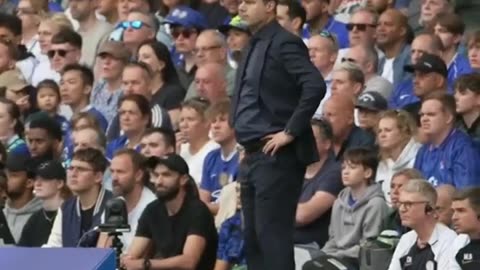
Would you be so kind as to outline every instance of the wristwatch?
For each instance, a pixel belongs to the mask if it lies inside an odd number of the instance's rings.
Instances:
[[[144,270],[150,270],[151,266],[151,262],[150,259],[146,258],[145,259],[143,264]]]

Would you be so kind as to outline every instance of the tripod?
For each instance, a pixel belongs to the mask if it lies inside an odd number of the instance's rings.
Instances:
[[[125,269],[121,267],[120,258],[122,254],[123,244],[119,237],[120,236],[122,235],[122,232],[112,231],[114,232],[109,232],[108,235],[109,237],[113,237],[112,241],[112,245],[111,247],[115,249],[116,255],[116,262],[117,270],[123,270]]]

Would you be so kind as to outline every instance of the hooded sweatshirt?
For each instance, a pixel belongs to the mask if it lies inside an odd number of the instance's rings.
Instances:
[[[23,207],[19,209],[14,209],[9,206],[10,202],[8,200],[3,210],[9,227],[12,235],[17,244],[19,240],[24,226],[32,214],[41,209],[42,207],[42,202],[39,198],[34,198]]]
[[[397,160],[389,159],[382,159],[379,164],[377,168],[376,177],[376,182],[382,185],[382,189],[386,200],[389,205],[391,204],[390,197],[390,187],[392,176],[399,171],[408,168],[413,168],[415,161],[416,156],[421,144],[418,143],[412,138],[406,145],[399,156]]]
[[[329,231],[329,240],[321,250],[328,255],[340,258],[359,259],[360,246],[365,240],[376,237],[380,234],[383,221],[387,215],[388,207],[385,201],[381,187],[379,184],[373,184],[366,189],[364,195],[360,198],[352,205],[350,204],[351,198],[351,191],[350,187],[343,189],[335,201],[332,209],[332,213]]]

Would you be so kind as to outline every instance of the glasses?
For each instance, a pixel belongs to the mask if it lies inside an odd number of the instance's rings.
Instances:
[[[356,60],[352,58],[349,58],[345,57],[341,59],[342,64],[343,62],[347,62],[356,63]]]
[[[221,46],[219,45],[213,45],[215,46],[202,47],[193,49],[193,53],[196,54],[202,51],[205,52],[221,48]]]
[[[427,204],[430,202],[426,201],[399,201],[398,204],[399,208],[405,207],[404,208],[407,210],[411,209],[412,206],[418,204]]]
[[[70,52],[74,50],[68,50],[60,49],[58,50],[49,50],[47,53],[48,57],[50,58],[54,58],[55,55],[57,55],[63,58],[64,57]]]
[[[90,168],[83,167],[79,166],[70,166],[66,169],[70,172],[72,172],[76,171],[82,173],[90,171],[94,171],[94,169]]]
[[[171,34],[174,39],[177,39],[180,35],[187,39],[191,37],[190,36],[197,33],[197,31],[192,29],[184,28],[173,28]]]
[[[131,28],[136,30],[140,29],[144,26],[148,27],[152,27],[150,25],[142,21],[136,20],[132,21],[125,21],[121,22],[121,28],[126,29]]]
[[[33,9],[25,8],[24,8],[18,8],[15,10],[15,14],[20,15],[33,15],[38,13]]]
[[[360,31],[366,31],[368,27],[376,28],[375,27],[377,26],[374,24],[361,24],[350,23],[346,24],[346,26],[347,30],[350,31],[354,30],[354,28],[355,28]]]

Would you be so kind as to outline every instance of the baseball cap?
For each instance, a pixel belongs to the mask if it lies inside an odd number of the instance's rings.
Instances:
[[[12,152],[7,155],[7,158],[5,164],[5,168],[7,171],[14,172],[26,172],[31,171],[30,161],[30,157],[27,155],[20,153],[19,153]]]
[[[388,104],[386,99],[380,94],[377,92],[369,91],[361,94],[358,98],[355,107],[357,108],[364,109],[372,111],[382,111],[387,109],[388,108]]]
[[[122,61],[127,62],[129,61],[131,56],[130,51],[126,48],[122,42],[114,41],[107,41],[102,44],[102,45],[97,55],[100,56],[106,55],[110,55],[117,59]]]
[[[218,27],[218,29],[221,33],[226,34],[227,34],[230,29],[233,29],[245,32],[249,34],[250,34],[250,32],[247,25],[245,21],[241,19],[241,17],[237,15],[238,16],[233,17],[228,24],[222,25]]]
[[[445,62],[439,56],[431,54],[425,53],[418,60],[416,64],[408,65],[407,64],[404,68],[405,71],[413,73],[415,71],[419,71],[427,73],[431,73],[434,72],[439,74],[446,78],[447,78],[448,74],[447,68]]]
[[[24,78],[21,72],[17,69],[14,69],[3,72],[0,76],[0,87],[4,87],[8,90],[16,91],[15,92],[23,90],[24,88],[28,86],[28,84]]]
[[[163,23],[166,24],[183,26],[189,28],[205,29],[208,28],[206,19],[201,13],[186,6],[181,6],[172,10],[168,16],[165,19]]]
[[[61,180],[66,181],[66,171],[65,169],[60,162],[54,160],[50,160],[39,164],[35,170],[35,175],[42,178],[46,180]]]
[[[147,159],[147,167],[152,169],[156,167],[158,165],[162,165],[167,166],[169,170],[174,171],[182,175],[188,175],[189,173],[189,168],[186,162],[182,157],[177,154],[167,154],[167,155],[160,157],[156,157],[154,156]]]

